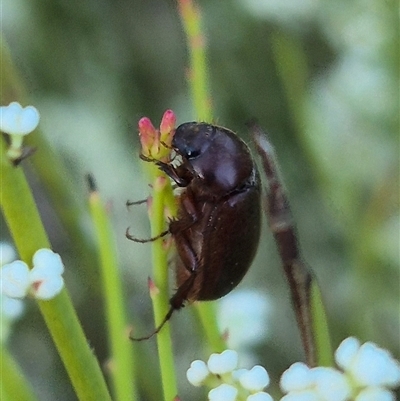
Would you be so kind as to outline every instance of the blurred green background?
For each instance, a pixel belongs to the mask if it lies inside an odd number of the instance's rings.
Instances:
[[[397,2],[376,0],[333,1],[323,0],[233,0],[221,2],[203,0],[197,2],[201,8],[207,41],[210,82],[215,122],[230,128],[247,140],[246,122],[255,117],[268,132],[276,148],[297,225],[304,256],[318,277],[329,316],[334,349],[347,336],[354,335],[363,341],[372,340],[400,357],[399,296],[399,150],[398,35]],[[136,237],[149,237],[145,206],[126,210],[125,201],[147,198],[149,189],[138,154],[137,120],[148,115],[156,125],[167,108],[174,109],[180,123],[196,119],[187,87],[187,51],[185,39],[174,0],[2,0],[2,30],[18,72],[28,92],[29,100],[41,113],[40,127],[48,142],[65,167],[73,198],[84,208],[87,194],[84,176],[89,172],[94,174],[103,198],[109,202],[131,319],[142,319],[148,332],[152,326],[152,309],[146,286],[151,271],[149,246],[131,243],[124,236],[128,225]],[[91,345],[104,367],[108,357],[106,336],[93,235],[87,211],[79,215],[80,235],[73,235],[59,217],[59,208],[68,213],[69,203],[53,204],[57,196],[47,175],[52,173],[52,165],[41,171],[30,159],[24,163],[54,249],[61,254],[66,265],[66,282]],[[280,266],[271,234],[264,223],[263,237],[254,265],[239,288],[252,288],[268,295],[271,305],[268,333],[253,350],[257,362],[266,367],[275,382],[285,368],[303,357],[286,284]],[[27,302],[26,314],[15,325],[8,341],[13,352],[41,400],[75,400],[74,394],[35,304]],[[197,392],[186,382],[185,373],[192,360],[205,357],[198,346],[200,330],[193,330],[193,308],[187,307],[172,319],[181,399],[195,399]],[[158,367],[148,360],[139,360],[139,365],[148,370],[154,388],[159,382]],[[8,93],[2,94],[2,105],[17,100]],[[1,224],[1,238],[9,239],[6,226]],[[139,345],[154,350],[154,340]],[[143,395],[143,400],[157,399],[157,395]],[[92,250],[82,255],[83,242]],[[39,145],[34,160],[41,157]]]

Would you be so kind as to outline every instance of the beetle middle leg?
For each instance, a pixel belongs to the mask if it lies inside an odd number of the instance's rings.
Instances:
[[[179,216],[179,219],[174,219],[169,222],[169,230],[149,240],[157,239],[165,234],[170,233],[174,238],[180,260],[179,262],[187,272],[184,279],[180,284],[175,293],[169,300],[170,307],[166,315],[162,321],[150,335],[137,338],[131,337],[132,340],[139,341],[146,340],[158,333],[171,317],[174,311],[182,308],[193,292],[193,289],[200,265],[199,259],[188,236],[188,231],[198,220],[198,213],[192,199],[190,191],[188,191],[181,198],[181,202],[183,215]]]
[[[193,250],[187,242],[187,247],[184,248],[188,255],[187,256],[186,260],[192,260],[193,265],[190,269],[190,274],[188,278],[180,285],[173,296],[169,300],[170,307],[167,313],[162,321],[151,334],[143,337],[130,337],[131,340],[136,341],[140,341],[147,340],[152,337],[156,334],[161,330],[171,317],[173,313],[177,310],[181,309],[184,305],[193,289],[194,284],[197,276],[198,266],[199,263],[195,254]],[[181,238],[182,242],[184,240]]]

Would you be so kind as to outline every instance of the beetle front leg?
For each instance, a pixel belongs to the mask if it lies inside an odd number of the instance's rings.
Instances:
[[[279,169],[273,146],[261,128],[256,125],[252,125],[253,135],[255,142],[257,151],[262,159],[263,166],[268,182],[268,191],[265,203],[265,211],[279,251],[280,256],[289,285],[291,296],[302,341],[306,356],[307,364],[311,367],[316,365],[316,345],[312,327],[311,296],[311,285],[314,278],[311,270],[302,259],[298,243],[296,229],[293,220],[287,195],[279,176]]]
[[[183,166],[175,167],[170,163],[166,163],[159,161],[156,162],[157,167],[173,180],[179,187],[187,187],[191,181],[192,177],[191,173],[187,172],[189,171],[181,167]]]

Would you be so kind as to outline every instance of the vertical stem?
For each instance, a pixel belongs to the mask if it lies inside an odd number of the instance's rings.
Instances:
[[[111,400],[99,365],[86,339],[66,289],[63,289],[61,293],[50,301],[38,301],[38,305],[55,344],[67,371],[79,400]],[[50,244],[43,226],[31,192],[24,175],[21,167],[15,167],[11,164],[6,156],[6,148],[4,140],[0,140],[0,172],[1,176],[0,193],[0,204],[6,222],[22,260],[29,265],[36,250],[43,248],[50,248]]]
[[[132,401],[139,400],[135,382],[134,356],[132,350],[132,344],[129,338],[125,307],[123,303],[124,296],[118,268],[116,251],[115,247],[107,211],[101,200],[98,192],[95,186],[93,178],[89,177],[90,188],[89,205],[97,236],[100,259],[101,272],[105,303],[109,346],[111,354],[109,369],[113,385],[114,393],[114,397],[116,401]]]
[[[189,74],[188,81],[190,85],[190,91],[197,120],[207,122],[211,122],[212,116],[211,100],[209,96],[207,63],[205,50],[206,44],[206,40],[201,27],[201,15],[199,10],[191,0],[178,0],[179,10],[182,22],[186,35],[189,52]]]
[[[160,238],[152,243],[152,254],[153,278],[155,287],[151,291],[151,296],[153,304],[155,326],[158,327],[164,319],[169,309],[168,272],[168,266],[167,253],[163,245],[163,240]],[[165,401],[172,401],[178,394],[177,388],[169,321],[157,335],[157,341],[161,373],[162,384]],[[165,230],[165,222],[164,211],[165,201],[168,193],[172,193],[171,185],[168,179],[157,169],[153,187],[153,196],[150,217],[152,236],[156,236]]]
[[[186,35],[189,52],[189,57],[190,71],[188,80],[190,85],[190,91],[196,116],[199,121],[212,122],[212,105],[208,83],[209,82],[208,73],[206,51],[206,40],[201,25],[201,13],[191,0],[178,0],[179,10],[182,22]],[[196,304],[196,309],[203,326],[209,344],[212,348],[213,352],[219,352],[225,348],[224,343],[219,331],[215,315],[214,306],[207,303],[200,302]]]
[[[0,375],[1,379],[0,392],[0,399],[5,401],[9,400],[28,401],[37,401],[37,399],[16,362],[9,353],[3,344],[0,350],[1,357],[0,364]]]

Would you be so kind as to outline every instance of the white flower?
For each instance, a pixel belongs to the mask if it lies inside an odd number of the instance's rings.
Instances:
[[[203,361],[197,360],[193,362],[187,372],[187,378],[190,383],[195,386],[199,386],[205,384],[215,388],[209,392],[209,400],[214,401],[233,401],[238,400],[242,401],[246,398],[246,401],[273,401],[270,395],[261,390],[268,385],[270,380],[267,372],[263,367],[256,365],[251,370],[245,369],[236,369],[238,362],[238,355],[236,351],[230,350],[226,350],[219,354],[215,353],[210,356],[206,365]]]
[[[3,294],[0,294],[0,343],[4,343],[7,339],[12,331],[12,326],[14,321],[18,319],[22,315],[24,308],[24,304],[22,300],[18,299],[11,298]]]
[[[33,255],[33,264],[34,266],[30,273],[30,279],[32,286],[32,293],[37,299],[48,300],[54,297],[62,290],[64,283],[62,276],[64,269],[60,256],[49,249],[40,249]]]
[[[33,257],[34,265],[33,270],[29,270],[28,266],[23,262],[19,260],[3,266],[0,271],[1,273],[1,293],[12,298],[24,298],[29,291],[35,298],[43,300],[48,300],[60,293],[64,285],[64,281],[62,275],[64,268],[60,256],[49,249],[39,249]]]
[[[210,401],[235,401],[238,393],[238,390],[234,387],[228,384],[221,384],[221,385],[217,387],[209,392],[208,397]]]
[[[280,387],[284,392],[297,391],[303,390],[309,388],[312,384],[312,379],[310,373],[310,368],[305,364],[300,362],[296,362],[289,367],[282,375],[280,381]]]
[[[350,385],[345,375],[341,372],[333,368],[323,367],[317,367],[310,370],[311,379],[314,383],[313,386],[316,392],[320,396],[321,400],[326,401],[346,401],[351,394],[352,390]]]
[[[273,399],[268,393],[262,392],[258,392],[247,397],[246,401],[273,401]]]
[[[380,348],[375,344],[371,342],[366,342],[360,347],[349,368],[347,369],[347,373],[361,386],[385,386],[390,388],[394,388],[400,385],[400,366],[399,362],[395,360],[387,350]]]
[[[198,360],[196,360],[191,363],[190,367],[187,371],[186,375],[188,380],[192,385],[197,386],[201,386],[206,378],[208,377],[210,372],[209,371],[204,361]]]
[[[251,391],[258,392],[262,390],[268,386],[270,380],[267,371],[262,366],[256,365],[252,369],[247,371],[240,375],[239,381],[242,386],[247,389]]]
[[[395,397],[393,393],[388,390],[384,389],[380,387],[368,387],[360,392],[355,399],[355,401],[395,401]]]
[[[327,401],[343,401],[347,400],[351,393],[351,388],[344,374],[336,369],[324,367],[308,368],[305,364],[297,362],[291,366],[288,370],[284,372],[281,378],[280,383],[282,390],[289,393],[281,400],[286,401],[296,400],[306,401],[310,400]]]
[[[50,269],[40,268],[35,268],[31,270],[31,291],[35,298],[43,300],[49,300],[53,298],[60,293],[64,285],[64,281],[61,275],[56,273],[50,274]]]
[[[8,243],[4,242],[0,242],[0,266],[10,263],[14,260],[15,260],[16,255],[14,247]]]
[[[30,284],[29,269],[25,262],[18,260],[8,264],[4,265],[0,270],[1,274],[1,290],[2,294],[12,298],[21,298],[25,297],[29,289]]]
[[[305,391],[295,392],[291,392],[286,395],[282,397],[280,401],[321,401],[321,400],[318,394],[313,390],[303,390]]]
[[[17,102],[11,102],[8,106],[4,106],[0,107],[0,130],[8,134],[13,135],[26,135],[33,131],[37,126],[39,122],[40,117],[39,113],[36,108],[32,106],[28,106],[24,108]]]
[[[33,264],[34,268],[48,268],[51,273],[56,273],[60,275],[64,272],[64,267],[61,258],[59,254],[53,252],[52,250],[43,248],[36,251],[33,257]]]
[[[335,360],[343,372],[334,368],[318,367],[310,369],[304,363],[295,363],[281,376],[280,385],[283,391],[288,393],[280,400],[282,401],[394,401],[394,395],[390,390],[400,385],[400,365],[387,350],[380,348],[372,342],[366,342],[362,346],[356,338],[350,337],[342,342],[335,353]]]
[[[10,320],[15,320],[21,316],[23,312],[24,308],[24,304],[22,300],[18,299],[11,298],[3,294],[0,295],[1,299],[1,317],[4,317]]]
[[[226,373],[231,372],[237,367],[238,361],[238,355],[236,351],[230,350],[226,350],[219,354],[215,353],[211,355],[209,359],[207,364],[210,371],[214,374],[222,374]]]
[[[335,360],[338,366],[344,370],[349,369],[354,360],[360,347],[360,341],[353,337],[350,337],[342,341],[342,342],[337,349],[335,353]]]

